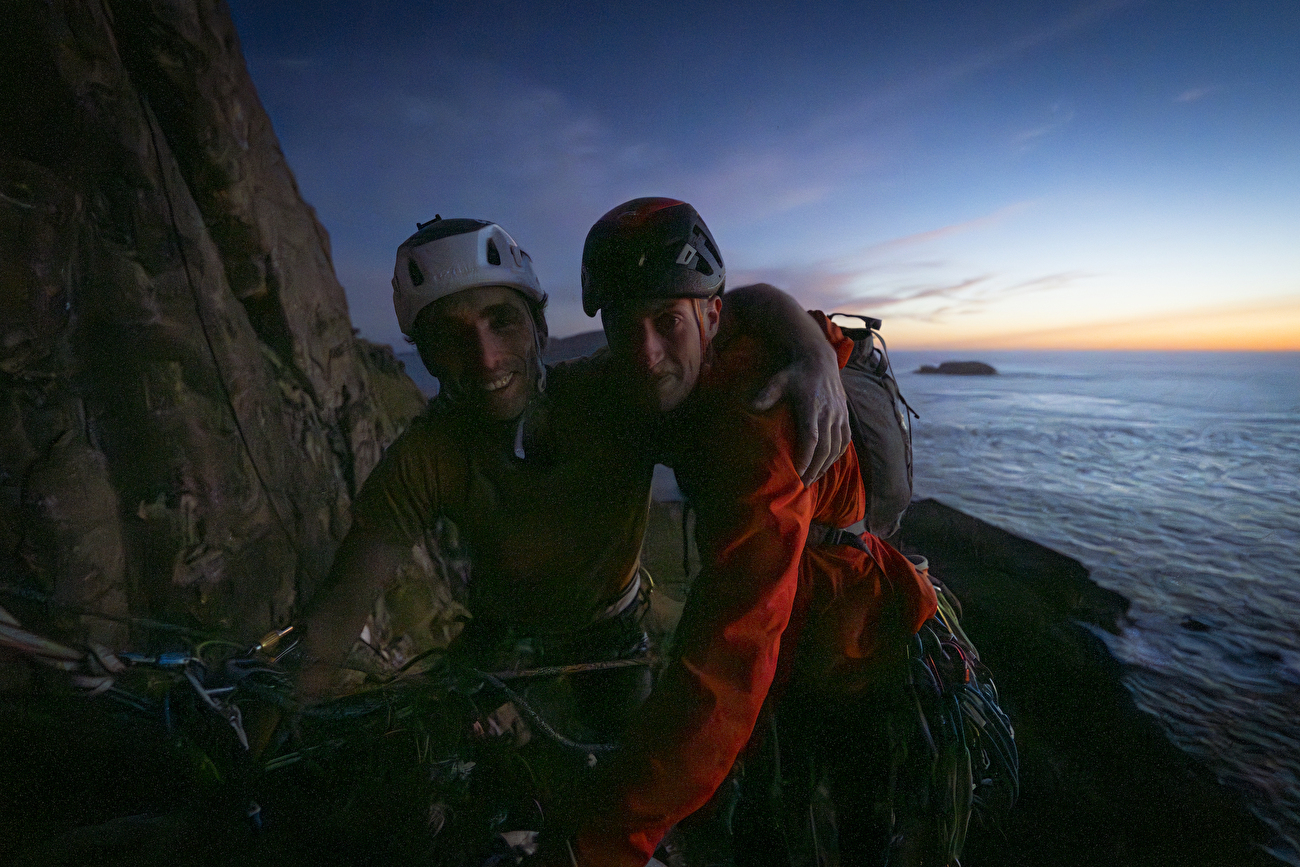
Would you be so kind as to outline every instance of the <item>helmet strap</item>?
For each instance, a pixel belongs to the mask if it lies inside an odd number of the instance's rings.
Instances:
[[[546,385],[547,375],[546,367],[543,358],[543,347],[541,341],[541,331],[534,317],[532,306],[528,304],[528,312],[532,326],[535,354],[534,363],[536,368],[535,373],[535,385],[537,394],[540,395],[544,393]]]

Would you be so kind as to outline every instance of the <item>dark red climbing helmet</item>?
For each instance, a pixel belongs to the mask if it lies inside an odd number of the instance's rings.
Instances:
[[[721,293],[725,285],[725,265],[707,226],[690,204],[670,198],[646,197],[631,200],[612,209],[594,224],[587,235],[582,258],[583,307],[588,316],[595,316],[603,307],[623,301],[662,298],[708,298]]]

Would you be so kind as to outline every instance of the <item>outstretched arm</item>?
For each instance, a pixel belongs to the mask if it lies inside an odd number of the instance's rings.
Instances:
[[[349,533],[337,552],[328,578],[317,590],[305,610],[302,624],[306,631],[303,640],[306,663],[299,676],[297,693],[300,700],[310,702],[324,697],[357,638],[376,597],[390,585],[408,554],[406,548],[359,533]]]
[[[336,554],[329,574],[307,602],[300,619],[306,633],[303,639],[307,663],[299,678],[298,696],[307,701],[324,696],[343,661],[356,641],[376,598],[396,580],[399,571],[410,559],[412,546],[421,538],[427,515],[438,515],[440,485],[456,484],[462,474],[448,471],[450,463],[435,429],[420,417],[392,444],[365,482],[353,503],[353,523]]]
[[[785,397],[795,423],[795,467],[805,485],[819,478],[841,456],[851,441],[846,398],[840,377],[838,356],[820,327],[791,296],[769,284],[754,284],[734,289],[723,295],[722,317],[716,342],[722,352],[730,339],[742,334],[756,337],[780,367],[750,404],[755,411],[766,412]]]

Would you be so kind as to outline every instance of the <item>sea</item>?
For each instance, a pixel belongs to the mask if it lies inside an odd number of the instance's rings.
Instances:
[[[891,358],[903,395],[921,417],[913,420],[915,495],[929,497],[1077,559],[1088,568],[1094,581],[1131,599],[1130,622],[1118,637],[1099,632],[1125,668],[1125,682],[1139,706],[1157,717],[1171,740],[1211,769],[1223,783],[1243,793],[1254,810],[1276,833],[1269,850],[1288,864],[1300,865],[1300,353],[1144,352],[982,352],[967,355],[899,350]],[[982,360],[998,370],[995,376],[918,375],[917,367],[951,360]]]
[[[1124,666],[1124,679],[1138,706],[1157,717],[1170,739],[1240,793],[1276,835],[1267,848],[1283,862],[1300,867],[1300,353],[983,351],[973,355],[896,350],[891,361],[903,395],[921,417],[913,420],[915,497],[929,497],[1081,561],[1097,583],[1130,599],[1129,621],[1119,636],[1097,631]],[[994,376],[922,375],[917,368],[952,360],[982,360],[998,370]],[[413,352],[401,355],[426,394],[437,389]],[[658,467],[656,497],[678,497],[671,473]]]

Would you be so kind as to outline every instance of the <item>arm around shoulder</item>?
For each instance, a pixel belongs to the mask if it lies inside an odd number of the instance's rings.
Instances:
[[[723,346],[730,337],[743,334],[753,336],[761,342],[769,356],[777,366],[784,366],[801,359],[821,358],[831,350],[823,332],[794,297],[770,284],[758,283],[731,289],[723,295],[722,318],[717,339]]]
[[[734,289],[723,296],[722,318],[716,343],[723,353],[729,341],[743,334],[756,339],[777,368],[752,401],[753,410],[765,413],[783,398],[788,402],[795,422],[795,464],[805,485],[817,479],[841,456],[851,441],[846,397],[839,373],[840,359],[822,327],[791,296],[769,284],[754,284]]]

